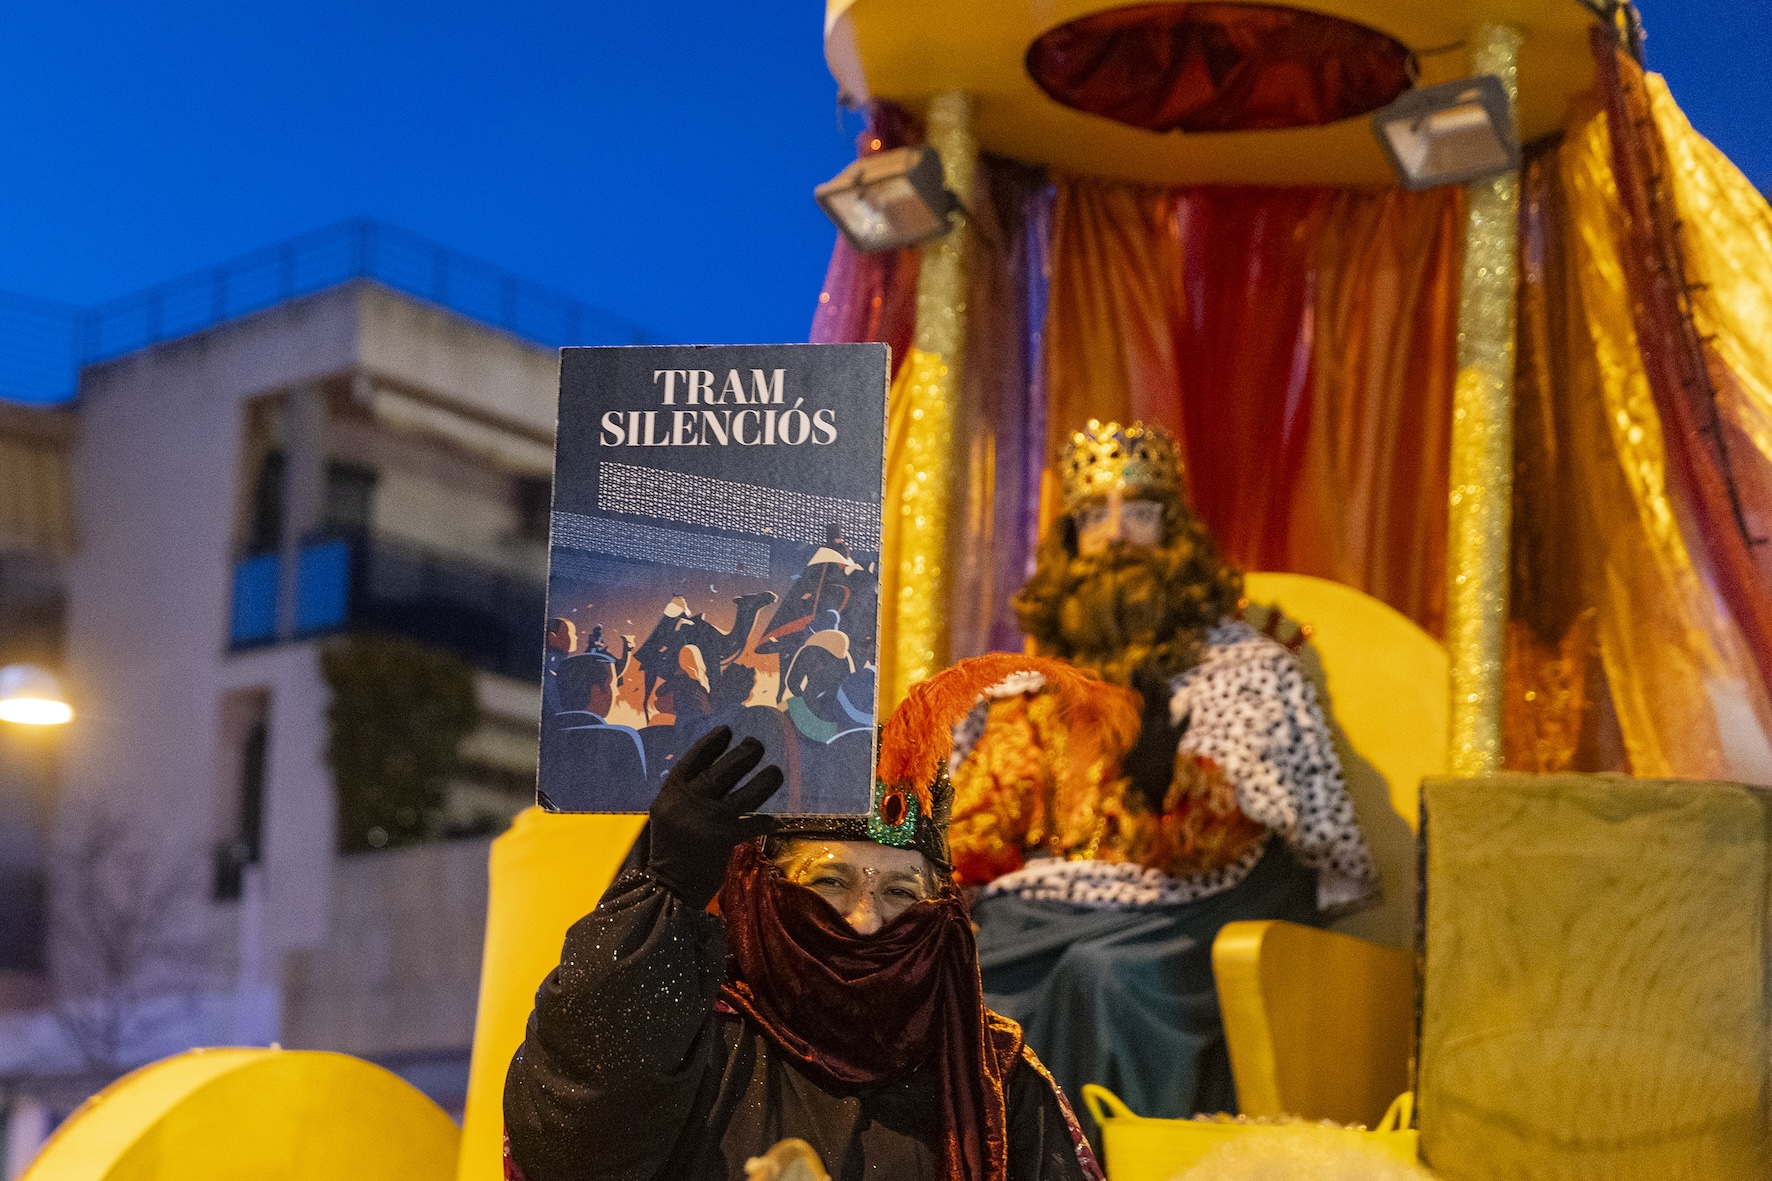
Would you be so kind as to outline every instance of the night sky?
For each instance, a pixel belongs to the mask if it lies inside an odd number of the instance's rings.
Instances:
[[[7,4],[0,32],[0,289],[89,305],[349,216],[382,218],[621,314],[661,341],[734,342],[803,340],[834,234],[809,193],[850,159],[857,118],[840,119],[821,49],[820,3],[464,3],[457,0],[322,0],[256,4],[195,0],[176,5],[60,0],[54,4]],[[1772,0],[1644,0],[1651,67],[1663,71],[1691,118],[1763,188],[1771,188]]]

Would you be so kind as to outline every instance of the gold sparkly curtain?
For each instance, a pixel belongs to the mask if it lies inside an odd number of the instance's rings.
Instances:
[[[1755,676],[1734,626],[1707,588],[1686,539],[1690,523],[1669,486],[1662,426],[1644,367],[1621,250],[1625,239],[1604,116],[1590,111],[1574,121],[1561,145],[1528,164],[1522,206],[1522,276],[1518,389],[1512,627],[1508,691],[1508,765],[1539,770],[1606,764],[1603,728],[1610,705],[1631,772],[1640,776],[1734,778],[1743,771],[1730,757],[1718,710],[1751,728]],[[1578,706],[1554,694],[1572,678],[1587,678]],[[1582,656],[1597,643],[1597,669]]]

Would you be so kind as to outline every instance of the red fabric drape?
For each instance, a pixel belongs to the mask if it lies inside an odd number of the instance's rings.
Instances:
[[[1447,443],[1454,366],[1462,193],[1450,189],[1417,194],[1310,188],[1204,187],[1165,191],[1062,179],[1054,224],[1047,346],[1049,444],[1054,448],[1089,418],[1139,418],[1164,425],[1184,440],[1191,499],[1230,557],[1245,568],[1307,573],[1333,578],[1375,595],[1437,634],[1443,615]]]
[[[1389,36],[1347,20],[1290,7],[1234,3],[1158,3],[1106,9],[1074,19],[1039,36],[1026,55],[1027,72],[1053,99],[1070,107],[1152,131],[1214,132],[1316,126],[1363,114],[1388,104],[1412,84],[1416,66],[1408,49]]]
[[[1179,339],[1179,400],[1185,422],[1190,498],[1222,547],[1247,569],[1290,569],[1290,506],[1302,475],[1313,410],[1314,248],[1327,203],[1321,189],[1257,189],[1229,186],[1195,189],[1182,200],[1180,221],[1186,300],[1184,325]],[[1306,560],[1318,567],[1324,555],[1310,553]]]

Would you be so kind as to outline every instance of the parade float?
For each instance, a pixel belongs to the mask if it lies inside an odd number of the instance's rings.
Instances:
[[[879,669],[882,713],[914,682],[969,654],[1022,645],[1007,604],[1055,507],[1054,443],[1091,418],[1161,423],[1183,444],[1190,500],[1248,580],[1252,608],[1308,625],[1362,815],[1389,809],[1396,839],[1375,842],[1388,891],[1385,912],[1336,932],[1234,923],[1214,952],[1242,1112],[1374,1125],[1399,1092],[1412,1092],[1421,1157],[1443,1177],[1760,1177],[1772,1157],[1772,796],[1772,775],[1772,215],[1763,196],[1689,126],[1660,78],[1642,71],[1635,10],[1600,0],[1147,4],[830,0],[825,54],[845,98],[868,113],[858,166],[820,194],[845,228],[817,303],[813,339],[892,345]],[[343,1152],[369,1177],[498,1176],[503,1072],[566,926],[594,904],[641,817],[529,814],[497,842],[470,1096],[461,1134],[369,1065],[298,1050],[206,1051],[151,1066],[119,1082],[66,1122],[27,1175],[35,1181],[92,1176],[331,1175]],[[1112,1175],[1162,1177],[1165,1131],[1101,1099]]]

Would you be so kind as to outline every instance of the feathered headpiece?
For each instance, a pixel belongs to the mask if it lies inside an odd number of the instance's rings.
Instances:
[[[1136,740],[1140,722],[1140,700],[1133,691],[1102,681],[1092,673],[1056,659],[1005,653],[973,657],[913,686],[881,728],[870,810],[862,817],[803,816],[783,817],[782,833],[862,840],[919,850],[940,866],[947,866],[946,831],[952,795],[948,763],[954,749],[954,729],[980,701],[1001,687],[1056,694],[1070,734],[1069,757],[1080,767],[1104,757],[1117,759]]]

